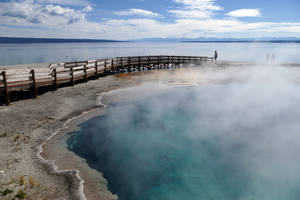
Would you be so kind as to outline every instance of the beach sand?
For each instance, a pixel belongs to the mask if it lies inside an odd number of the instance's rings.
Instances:
[[[124,75],[110,76],[69,87],[60,88],[56,91],[47,92],[36,99],[25,100],[14,102],[9,106],[0,106],[0,192],[9,189],[13,192],[0,198],[5,199],[12,199],[17,193],[24,194],[29,199],[105,199],[117,199],[117,197],[108,190],[106,181],[99,172],[88,167],[87,163],[72,152],[67,150],[65,141],[67,137],[67,133],[77,129],[77,125],[95,116],[105,113],[105,105],[111,102],[121,101],[147,97],[151,93],[144,90],[143,85],[148,84],[155,84],[159,81],[165,83],[166,87],[156,88],[157,92],[170,87],[187,86],[217,81],[224,82],[240,78],[239,73],[242,68],[233,67],[219,68],[213,62],[206,67],[201,68],[201,73],[195,74],[195,68],[137,72]],[[223,76],[221,72],[217,77],[214,72],[231,70],[230,76]]]

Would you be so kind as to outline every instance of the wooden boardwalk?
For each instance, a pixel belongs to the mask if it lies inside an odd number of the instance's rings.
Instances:
[[[87,61],[71,62],[56,64],[50,64],[48,68],[28,69],[10,69],[1,72],[0,81],[0,101],[8,106],[11,100],[9,95],[13,92],[30,91],[33,98],[37,97],[39,88],[48,88],[45,90],[55,89],[64,85],[73,85],[78,82],[87,81],[91,78],[97,78],[104,76],[120,73],[139,71],[145,70],[164,69],[177,67],[181,67],[185,64],[193,64],[198,65],[204,62],[213,61],[213,57],[185,56],[138,56],[136,57],[119,57],[108,59],[103,59]]]

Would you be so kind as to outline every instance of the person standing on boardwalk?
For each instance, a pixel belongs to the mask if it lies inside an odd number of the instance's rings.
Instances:
[[[215,49],[214,55],[214,59],[217,60],[218,54],[216,50]]]

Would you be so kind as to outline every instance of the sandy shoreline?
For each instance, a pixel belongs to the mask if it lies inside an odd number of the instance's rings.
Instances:
[[[3,197],[3,199],[12,199],[20,190],[30,199],[117,199],[117,196],[112,194],[107,188],[107,183],[100,173],[95,170],[90,168],[84,160],[67,150],[65,141],[68,133],[77,128],[77,125],[95,116],[106,113],[103,105],[113,101],[130,100],[133,96],[142,98],[148,95],[142,89],[138,90],[131,90],[136,86],[142,83],[148,83],[161,81],[173,87],[185,85],[189,85],[206,83],[214,81],[226,82],[232,79],[239,79],[240,68],[232,67],[230,76],[225,76],[221,72],[230,68],[216,68],[212,63],[209,67],[200,68],[203,74],[199,75],[194,73],[194,67],[189,70],[177,69],[131,73],[130,76],[123,75],[106,77],[69,87],[61,88],[56,91],[47,93],[38,97],[39,98],[15,102],[8,106],[0,107],[0,154],[4,156],[0,156],[0,192],[9,189],[14,192]],[[40,154],[44,158],[57,161],[45,161],[38,156],[42,144],[44,151]],[[58,172],[54,170],[57,166]]]

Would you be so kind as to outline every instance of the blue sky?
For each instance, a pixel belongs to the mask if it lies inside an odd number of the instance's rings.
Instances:
[[[23,37],[41,37],[111,39],[123,40],[128,39],[134,39],[158,37],[165,38],[179,38],[184,37],[188,38],[209,37],[234,37],[238,38],[261,37],[300,37],[300,0],[203,0],[91,0],[18,0],[12,1],[4,0],[0,0],[0,36]]]

